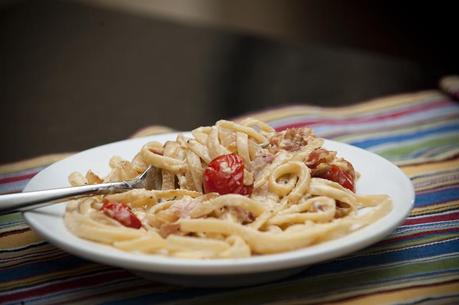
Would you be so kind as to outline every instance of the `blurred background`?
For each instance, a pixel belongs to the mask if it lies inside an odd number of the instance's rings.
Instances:
[[[436,88],[440,77],[458,72],[457,15],[450,2],[432,1],[402,4],[398,1],[347,1],[233,0],[110,0],[38,1],[0,0],[0,164],[48,153],[76,151],[126,138],[146,125],[164,125],[181,130],[189,130],[199,125],[210,124],[221,118],[229,118],[253,111],[290,104],[311,104],[323,106],[342,106],[381,96]]]

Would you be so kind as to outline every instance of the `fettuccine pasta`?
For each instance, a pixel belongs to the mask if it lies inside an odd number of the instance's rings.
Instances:
[[[254,119],[247,119],[239,123],[221,120],[214,125],[193,130],[191,139],[179,134],[175,141],[147,143],[130,162],[114,156],[110,161],[111,172],[103,178],[89,170],[86,174],[73,173],[68,177],[72,186],[133,179],[151,166],[155,172],[155,182],[152,190],[138,189],[116,194],[96,196],[69,202],[65,214],[65,223],[69,230],[79,237],[109,245],[124,251],[188,258],[236,258],[289,251],[306,247],[344,236],[378,220],[390,212],[392,206],[391,199],[386,195],[359,195],[355,193],[355,182],[358,176],[351,163],[322,147],[323,139],[316,137],[309,128],[293,128],[277,132],[265,123]]]

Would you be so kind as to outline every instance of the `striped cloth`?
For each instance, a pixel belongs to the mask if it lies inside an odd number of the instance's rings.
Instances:
[[[296,276],[272,283],[250,287],[226,289],[204,289],[176,287],[145,280],[122,269],[97,264],[66,253],[44,241],[27,226],[19,212],[0,217],[0,304],[57,304],[80,303],[123,304],[286,304],[332,303],[349,304],[459,304],[459,106],[450,96],[439,91],[426,91],[417,93],[388,97],[342,108],[325,108],[306,106],[293,106],[249,114],[263,120],[280,129],[288,127],[309,125],[321,136],[353,144],[381,155],[399,165],[411,179],[417,192],[415,207],[407,220],[386,239],[370,247],[343,257],[312,266]],[[31,177],[49,164],[66,155],[52,155],[0,167],[0,193],[20,192]],[[167,128],[155,126],[146,128],[138,132],[135,137],[171,131]]]

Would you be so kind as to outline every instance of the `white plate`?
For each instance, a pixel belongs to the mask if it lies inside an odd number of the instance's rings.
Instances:
[[[408,215],[414,203],[414,190],[410,181],[399,168],[388,161],[370,152],[342,143],[326,140],[324,146],[329,149],[337,151],[339,156],[349,159],[361,176],[357,183],[357,194],[389,194],[393,201],[393,211],[375,223],[341,238],[299,250],[284,253],[237,259],[227,259],[205,260],[172,258],[153,255],[146,255],[123,252],[114,248],[78,238],[69,232],[64,224],[63,218],[65,203],[53,205],[24,213],[25,219],[32,228],[51,243],[71,253],[91,260],[140,272],[144,275],[164,281],[185,284],[223,286],[243,285],[267,281],[285,276],[308,265],[340,256],[361,249],[382,239],[393,231]],[[130,160],[145,143],[154,140],[162,142],[175,139],[176,134],[167,134],[137,139],[127,140],[101,146],[84,151],[52,165],[40,172],[29,182],[24,191],[29,191],[68,186],[67,177],[73,171],[85,172],[90,168],[103,175],[109,172],[108,161],[114,154]]]

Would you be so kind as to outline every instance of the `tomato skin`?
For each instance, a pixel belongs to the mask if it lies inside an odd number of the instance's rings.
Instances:
[[[142,225],[140,221],[137,217],[131,210],[129,207],[122,203],[105,202],[102,207],[102,211],[108,216],[116,220],[122,224],[127,227],[138,229],[142,227]]]
[[[355,187],[354,178],[350,173],[348,173],[339,167],[335,165],[332,164],[327,170],[326,172],[318,176],[321,178],[327,179],[335,182],[340,184],[342,186],[354,192],[355,191]]]
[[[245,195],[250,195],[253,190],[253,185],[248,186],[243,184],[244,176],[244,164],[242,159],[238,154],[232,153],[231,154],[221,155],[210,162],[205,170],[203,179],[204,191],[207,193],[216,192],[222,195],[231,193]]]

